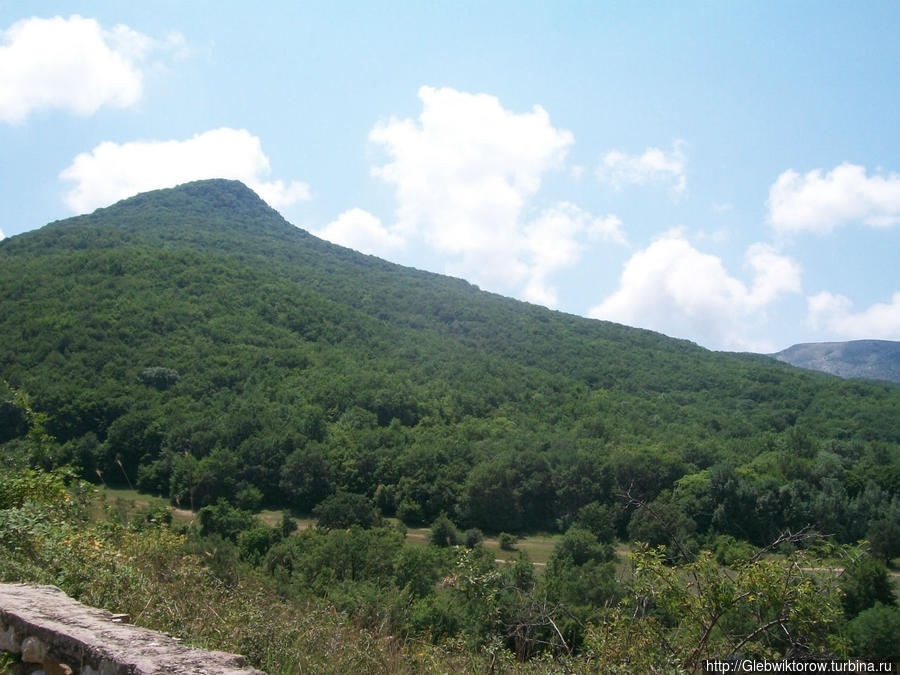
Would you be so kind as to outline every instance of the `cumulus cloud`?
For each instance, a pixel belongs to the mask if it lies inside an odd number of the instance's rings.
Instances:
[[[752,281],[749,285],[730,275],[719,258],[695,249],[679,231],[667,234],[653,242],[649,247],[634,254],[624,267],[619,289],[600,304],[590,309],[589,316],[647,328],[678,337],[686,337],[715,348],[767,350],[770,346],[754,342],[747,334],[746,327],[750,321],[764,321],[766,307],[782,295],[801,292],[801,270],[797,264],[768,245],[759,243],[750,246],[745,255],[745,266],[751,273]]]
[[[169,187],[194,180],[210,178],[226,178],[241,180],[275,208],[287,206],[310,197],[308,184],[298,181],[266,180],[271,172],[269,160],[262,150],[260,139],[247,131],[224,127],[198,134],[184,141],[137,141],[120,144],[112,142],[101,143],[91,151],[77,155],[71,164],[61,172],[60,177],[75,184],[63,199],[75,213],[83,213],[147,190]]]
[[[23,20],[0,32],[0,120],[10,123],[21,123],[36,109],[61,108],[82,115],[90,115],[105,105],[122,108],[133,105],[141,97],[143,84],[143,66],[149,53],[161,45],[151,38],[121,24],[106,30],[95,20],[74,15],[67,20],[59,16],[47,19],[34,17]],[[171,35],[162,46],[172,43]]]
[[[0,231],[0,240],[3,240],[5,237],[5,235],[1,229]]]
[[[894,293],[890,303],[877,303],[859,312],[853,312],[853,302],[845,296],[823,292],[807,298],[808,306],[808,322],[815,330],[826,330],[846,339],[859,339],[863,338],[900,340],[900,292]]]
[[[653,147],[647,148],[641,155],[630,155],[617,150],[609,151],[602,159],[596,170],[597,179],[618,189],[631,185],[640,185],[655,184],[669,186],[678,195],[686,190],[686,156],[684,151],[686,143],[679,139],[673,142],[672,150],[668,153],[659,148]]]
[[[562,202],[546,210],[524,227],[523,258],[527,268],[525,285],[521,296],[528,301],[552,307],[558,303],[556,289],[549,284],[549,278],[552,273],[572,266],[578,262],[585,247],[584,241],[608,241],[627,245],[620,218],[611,215],[598,219],[572,203]]]
[[[397,201],[396,221],[389,229],[390,237],[421,238],[434,250],[452,260],[444,269],[495,289],[521,294],[527,299],[545,304],[555,304],[555,291],[547,285],[549,274],[578,260],[585,239],[624,242],[620,221],[612,217],[597,219],[572,204],[561,203],[529,219],[525,215],[547,171],[562,168],[568,150],[575,141],[570,132],[553,127],[546,111],[538,105],[521,114],[504,109],[495,96],[462,92],[449,88],[421,87],[418,94],[423,110],[417,119],[393,119],[377,124],[369,134],[370,141],[384,150],[390,161],[372,169],[373,175],[393,187]]]
[[[807,231],[826,235],[836,227],[856,222],[875,227],[889,227],[900,223],[900,175],[894,174],[868,176],[865,167],[845,163],[824,174],[818,169],[802,175],[792,170],[783,172],[771,187],[768,201],[769,221],[776,230],[783,233]]]
[[[404,247],[405,242],[402,237],[383,226],[379,218],[364,210],[358,208],[354,208],[341,213],[336,219],[314,234],[331,242],[357,250],[364,253],[385,257],[389,256],[395,251]]]

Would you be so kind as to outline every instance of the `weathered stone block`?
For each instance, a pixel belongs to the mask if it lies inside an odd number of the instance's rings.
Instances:
[[[21,651],[20,641],[13,626],[4,624],[0,626],[0,651],[5,651],[14,654],[19,654]]]
[[[21,584],[0,584],[0,648],[7,652],[22,653],[21,673],[40,673],[47,675],[72,675],[74,670],[89,675],[156,675],[185,673],[211,675],[264,675],[259,671],[245,667],[243,658],[235,655],[192,648],[165,634],[116,621],[116,616],[107,611],[91,608],[76,602],[54,587],[38,587]],[[38,670],[25,664],[40,665]]]
[[[47,655],[47,646],[44,642],[37,638],[32,636],[24,639],[22,643],[22,662],[29,663],[43,664]]]

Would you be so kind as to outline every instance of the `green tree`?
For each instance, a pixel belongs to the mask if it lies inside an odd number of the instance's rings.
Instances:
[[[438,517],[431,525],[429,539],[432,543],[440,547],[446,547],[458,544],[460,540],[460,536],[459,531],[455,524],[448,518],[446,514],[442,513]]]
[[[252,513],[232,506],[227,500],[221,498],[213,505],[205,506],[198,511],[197,517],[199,525],[200,536],[207,536],[215,534],[232,541],[236,541],[239,533],[252,527],[255,520]]]
[[[288,455],[281,470],[279,485],[290,506],[301,512],[307,512],[333,492],[332,470],[319,446],[315,444],[307,444]]]
[[[863,611],[850,622],[847,627],[847,633],[852,645],[852,652],[855,657],[869,660],[889,662],[896,664],[900,661],[900,607],[877,604]]]
[[[858,559],[854,560],[847,565],[840,577],[839,586],[843,595],[843,605],[846,616],[851,619],[864,610],[878,603],[888,606],[896,605],[893,588],[887,569],[882,561],[869,555],[861,555]]]
[[[548,594],[555,600],[570,606],[601,606],[615,596],[615,578],[614,551],[609,544],[601,543],[593,533],[586,529],[578,526],[571,526],[555,546],[548,562],[544,578]]]
[[[835,573],[818,571],[824,564],[800,550],[785,558],[764,557],[760,552],[730,569],[723,569],[709,552],[702,551],[689,563],[674,565],[667,563],[665,549],[646,547],[630,554],[633,570],[628,590],[612,613],[589,629],[585,647],[598,656],[597,667],[628,662],[646,671],[681,668],[689,672],[698,671],[704,660],[738,653],[750,658],[797,659],[829,653],[842,654],[839,632],[844,616]],[[776,540],[771,547],[790,541],[800,541],[796,536]],[[859,553],[845,550],[840,554],[852,557]]]
[[[373,527],[379,520],[378,515],[371,500],[364,495],[345,492],[339,492],[328,497],[313,509],[313,514],[317,519],[318,526],[325,529],[345,529],[355,525],[365,528]]]

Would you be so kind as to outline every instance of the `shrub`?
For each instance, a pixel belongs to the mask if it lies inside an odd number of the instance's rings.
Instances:
[[[501,532],[498,537],[499,546],[503,550],[511,551],[515,549],[515,545],[519,539],[515,535],[505,532]]]
[[[290,516],[287,512],[283,512],[280,527],[282,537],[286,537],[298,530],[298,522]]]
[[[479,543],[483,542],[484,536],[481,530],[477,528],[469,528],[464,534],[464,542],[467,548],[473,548]]]
[[[448,518],[446,514],[441,513],[431,525],[430,536],[430,541],[437,546],[444,547],[455,545],[459,543],[460,538],[458,529],[452,521]]]
[[[254,517],[250,512],[234,507],[225,500],[220,498],[215,505],[202,507],[197,514],[201,536],[208,536],[212,534],[217,534],[234,542],[241,531],[251,528],[254,524]]]

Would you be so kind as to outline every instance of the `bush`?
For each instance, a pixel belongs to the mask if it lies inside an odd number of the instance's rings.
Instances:
[[[464,543],[467,548],[473,548],[478,544],[483,542],[484,536],[481,530],[477,528],[469,528],[464,534]]]
[[[298,522],[290,516],[287,512],[283,512],[280,527],[282,537],[286,537],[298,530]]]
[[[511,551],[515,549],[515,545],[519,539],[515,535],[505,532],[501,532],[498,537],[499,546],[503,550]]]
[[[256,487],[252,485],[245,485],[240,488],[235,496],[235,502],[239,508],[251,511],[258,511],[261,505],[263,498],[262,492]]]
[[[258,525],[238,533],[237,542],[241,558],[257,566],[273,545],[282,539],[281,530],[263,525]]]
[[[730,535],[719,535],[715,537],[713,544],[713,551],[717,562],[722,565],[726,566],[739,565],[743,561],[748,559],[756,553],[756,548],[744,541],[737,539]]]
[[[197,515],[200,528],[200,536],[206,536],[217,534],[234,542],[241,531],[249,529],[254,525],[255,520],[251,512],[234,507],[225,500],[220,498],[215,505],[207,506],[200,509]]]
[[[430,541],[437,546],[444,547],[455,545],[459,543],[460,537],[458,529],[452,521],[448,518],[446,514],[441,513],[431,525],[430,536]]]

